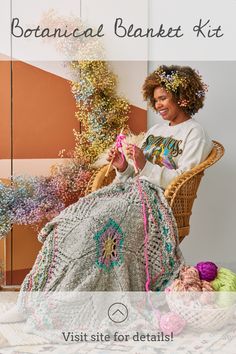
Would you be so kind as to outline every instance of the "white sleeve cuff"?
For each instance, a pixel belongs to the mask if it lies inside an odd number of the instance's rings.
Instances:
[[[155,165],[149,161],[147,160],[144,167],[139,173],[140,176],[151,177],[155,177],[153,176],[154,170],[153,172],[154,168],[156,173],[159,167],[160,170],[161,169],[159,165]]]
[[[162,169],[159,165],[151,163],[151,162],[147,160],[145,165],[143,169],[140,171],[139,176],[143,179],[147,180],[152,183],[162,188],[165,188],[162,184],[161,178],[162,174]]]

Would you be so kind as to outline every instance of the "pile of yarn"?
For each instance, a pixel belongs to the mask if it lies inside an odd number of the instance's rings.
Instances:
[[[236,302],[236,274],[229,269],[223,267],[219,268],[212,262],[199,262],[196,266],[199,272],[200,278],[210,282],[211,285],[214,291],[217,291],[216,304],[221,307],[228,307]]]
[[[191,266],[184,266],[179,274],[179,278],[174,281],[168,289],[168,291],[181,292],[185,293],[180,294],[180,298],[176,293],[174,296],[175,300],[179,300],[187,305],[193,307],[199,306],[206,304],[212,303],[214,299],[213,291],[214,290],[210,282],[206,281],[195,267]]]
[[[179,278],[175,280],[167,290],[167,292],[173,291],[176,292],[186,292],[184,298],[182,293],[181,297],[189,304],[195,297],[189,292],[196,292],[195,298],[198,304],[205,305],[213,304],[222,307],[227,307],[236,302],[236,274],[230,270],[225,268],[218,268],[216,264],[209,262],[200,262],[195,267],[191,266],[187,266],[183,267],[179,275]],[[199,292],[204,292],[200,294]]]

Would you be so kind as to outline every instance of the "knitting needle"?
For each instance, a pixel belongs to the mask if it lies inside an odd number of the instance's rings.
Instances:
[[[108,176],[109,172],[115,157],[115,155],[114,155],[108,166],[105,176],[106,178]],[[120,134],[119,135],[123,133],[124,129],[125,128],[122,128]]]
[[[133,145],[133,165],[135,173],[136,174],[140,173],[139,172],[138,167],[137,169],[136,162],[134,153],[135,149],[134,151],[135,148],[135,145]]]

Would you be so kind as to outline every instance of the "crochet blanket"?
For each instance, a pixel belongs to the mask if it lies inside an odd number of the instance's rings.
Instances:
[[[109,185],[81,199],[76,203],[67,208],[45,226],[38,235],[39,239],[43,244],[42,248],[31,271],[26,277],[21,287],[21,291],[144,291],[148,276],[150,279],[149,290],[160,291],[177,276],[180,268],[183,264],[183,258],[178,245],[178,230],[171,210],[163,194],[162,189],[145,180],[131,179],[127,182]],[[146,217],[148,238],[145,234],[144,217]]]
[[[127,294],[135,291],[143,295],[145,290],[161,291],[172,281],[176,278],[183,263],[183,258],[178,245],[178,237],[177,226],[171,210],[160,188],[147,181],[136,178],[125,183],[112,184],[85,197],[67,208],[43,228],[39,234],[39,239],[43,244],[42,248],[31,271],[24,280],[18,300],[18,305],[27,317],[26,330],[49,339],[54,338],[56,342],[63,341],[62,332],[83,325],[88,329],[99,328],[101,323],[106,323],[107,312],[110,302],[116,302],[113,294],[119,294],[119,302],[124,295],[123,303],[128,303]],[[137,311],[130,311],[134,317],[129,320],[135,324]],[[87,292],[95,292],[97,296],[91,295]]]

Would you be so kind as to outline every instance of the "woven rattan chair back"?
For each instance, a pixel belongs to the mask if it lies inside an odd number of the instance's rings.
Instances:
[[[196,198],[199,185],[205,169],[217,162],[224,154],[224,147],[219,143],[213,140],[213,148],[207,159],[189,171],[186,172],[174,179],[170,185],[165,189],[165,196],[168,202],[171,207],[177,223],[180,242],[182,241],[184,237],[188,235],[190,231],[190,225],[189,223],[192,212],[193,203]],[[101,168],[94,173],[89,182],[86,192],[88,194],[102,187],[110,184],[115,177],[115,173],[114,169],[110,171],[109,175],[105,177],[107,169],[107,165]]]
[[[180,176],[173,180],[171,184],[166,188],[165,192],[165,196],[171,207],[177,223],[178,227],[179,236],[180,242],[185,236],[189,235],[190,229],[190,223],[189,223],[192,212],[193,203],[197,196],[197,191],[202,177],[203,177],[205,169],[211,166],[219,160],[223,156],[224,152],[224,147],[219,143],[213,140],[213,148],[207,159],[203,162],[196,166],[191,170],[184,173]]]

